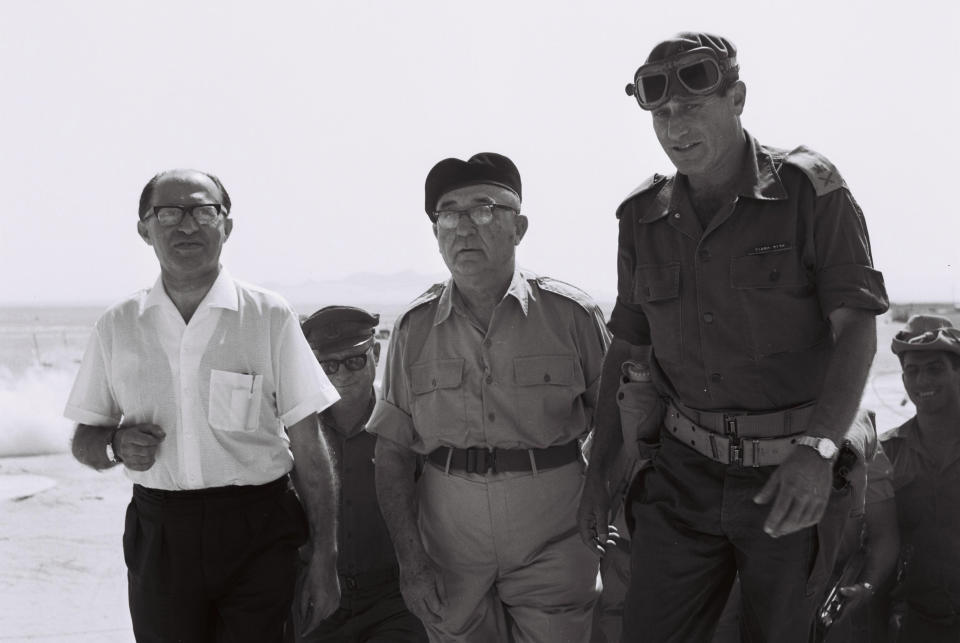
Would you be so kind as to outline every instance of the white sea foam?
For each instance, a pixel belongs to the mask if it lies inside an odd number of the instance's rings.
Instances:
[[[0,365],[0,457],[64,452],[69,450],[72,425],[62,414],[77,368],[76,364],[66,365],[53,364],[49,366],[34,365],[15,375],[9,368]]]

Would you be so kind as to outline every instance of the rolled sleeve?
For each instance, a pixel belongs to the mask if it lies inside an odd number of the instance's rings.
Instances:
[[[865,501],[867,505],[884,501],[895,496],[893,484],[893,467],[881,447],[872,461],[867,464],[867,484]]]
[[[122,412],[113,394],[103,349],[100,339],[99,328],[95,328],[89,338],[80,367],[64,410],[64,416],[75,422],[95,426],[118,426],[122,418]]]
[[[651,345],[649,321],[639,306],[628,304],[618,297],[607,325],[608,330],[617,338],[637,346]]]
[[[846,189],[840,189],[818,198],[815,228],[817,292],[824,316],[841,307],[861,308],[879,315],[888,309],[888,300],[881,273],[873,269],[870,243],[863,214],[853,197]]]
[[[639,304],[634,304],[635,282],[636,253],[634,237],[633,211],[629,205],[624,205],[617,213],[619,221],[617,270],[618,286],[617,299],[606,328],[617,338],[635,345],[650,345],[650,323]]]
[[[278,348],[274,362],[276,386],[276,401],[279,418],[284,425],[289,427],[313,413],[319,413],[337,401],[340,397],[336,389],[326,376],[312,352],[294,314],[291,310],[289,316],[283,326],[278,344]]]
[[[407,325],[402,322],[406,319],[400,319],[396,325],[390,341],[387,353],[381,389],[381,396],[366,427],[367,431],[383,437],[407,448],[412,448],[419,440],[413,421],[409,400],[409,385],[403,363],[404,348],[407,338]]]

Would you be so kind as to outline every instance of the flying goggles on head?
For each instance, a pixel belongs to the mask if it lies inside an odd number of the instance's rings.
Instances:
[[[644,64],[635,73],[634,82],[625,86],[626,93],[634,97],[643,110],[654,110],[669,100],[671,96],[681,93],[697,96],[708,95],[718,90],[730,73],[738,70],[736,57],[720,57],[714,49],[707,47],[699,47],[674,56],[667,60]]]

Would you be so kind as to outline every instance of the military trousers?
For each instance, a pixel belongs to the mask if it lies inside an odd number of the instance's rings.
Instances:
[[[598,595],[598,556],[581,542],[576,525],[576,512],[583,484],[583,464],[579,461],[545,471],[500,473],[488,475],[446,472],[429,463],[419,483],[419,525],[426,552],[442,571],[447,600],[440,624],[425,624],[431,642],[487,643],[510,640],[514,643],[588,643],[590,636],[593,606]]]
[[[710,641],[738,573],[741,587],[741,639],[748,642],[807,643],[812,636],[816,609],[823,595],[837,552],[841,533],[850,510],[853,495],[849,488],[834,492],[820,525],[777,538],[769,537],[762,528],[772,505],[756,505],[752,499],[762,488],[776,467],[745,467],[716,463],[665,434],[652,468],[641,472],[636,497],[630,499],[633,524],[631,555],[631,582],[624,608],[623,642],[690,643]]]

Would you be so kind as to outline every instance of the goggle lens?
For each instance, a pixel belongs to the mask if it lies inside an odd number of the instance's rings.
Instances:
[[[679,79],[684,86],[689,90],[693,92],[700,92],[711,91],[719,85],[721,80],[719,68],[714,61],[704,60],[683,67],[679,67],[676,72]]]
[[[716,91],[724,81],[723,69],[715,56],[704,52],[689,52],[677,59],[662,63],[654,63],[642,66],[635,75],[634,84],[627,87],[627,93],[634,95],[641,108],[648,110],[655,109],[668,100],[671,95],[684,92],[694,95],[705,95]],[[736,62],[732,61],[724,61],[725,68],[736,69]],[[671,76],[675,77],[678,87],[671,89]]]

